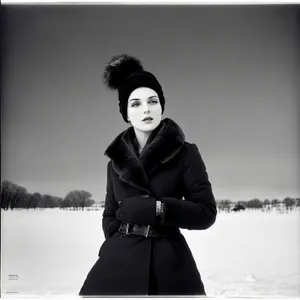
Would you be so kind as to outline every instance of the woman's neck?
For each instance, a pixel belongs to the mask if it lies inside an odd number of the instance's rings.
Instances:
[[[134,128],[134,130],[139,147],[139,152],[140,154],[142,150],[146,144],[149,137],[151,133],[151,131],[147,132],[138,130],[139,129]]]

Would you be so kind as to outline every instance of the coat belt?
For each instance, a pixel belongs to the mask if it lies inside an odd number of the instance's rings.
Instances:
[[[155,238],[156,237],[167,237],[167,236],[180,234],[179,228],[177,227],[172,228],[172,231],[169,227],[166,231],[161,228],[154,228],[153,226],[147,225],[134,224],[130,224],[126,222],[122,222],[120,226],[118,231],[125,234],[126,235],[139,235],[147,237]]]

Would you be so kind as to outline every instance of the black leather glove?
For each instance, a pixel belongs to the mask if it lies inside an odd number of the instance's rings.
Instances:
[[[158,219],[156,215],[156,199],[148,195],[139,195],[131,197],[125,198],[121,201],[119,201],[119,209],[117,209],[116,214],[117,219],[128,223],[135,224],[152,225],[157,223]]]

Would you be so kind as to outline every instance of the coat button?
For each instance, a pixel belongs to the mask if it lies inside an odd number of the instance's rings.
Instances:
[[[121,200],[117,203],[121,204],[123,202]]]

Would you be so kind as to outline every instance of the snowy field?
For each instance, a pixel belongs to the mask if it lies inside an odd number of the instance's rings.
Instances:
[[[258,211],[245,211],[234,213],[219,212],[215,225],[205,231],[194,231],[182,230],[192,251],[209,297],[269,297],[300,298],[300,214],[299,210],[287,214],[269,213]],[[1,277],[2,297],[53,296],[76,296],[88,272],[97,259],[98,251],[104,239],[101,227],[102,210],[96,211],[65,211],[57,209],[49,209],[42,211],[1,211],[2,243],[2,272]]]

